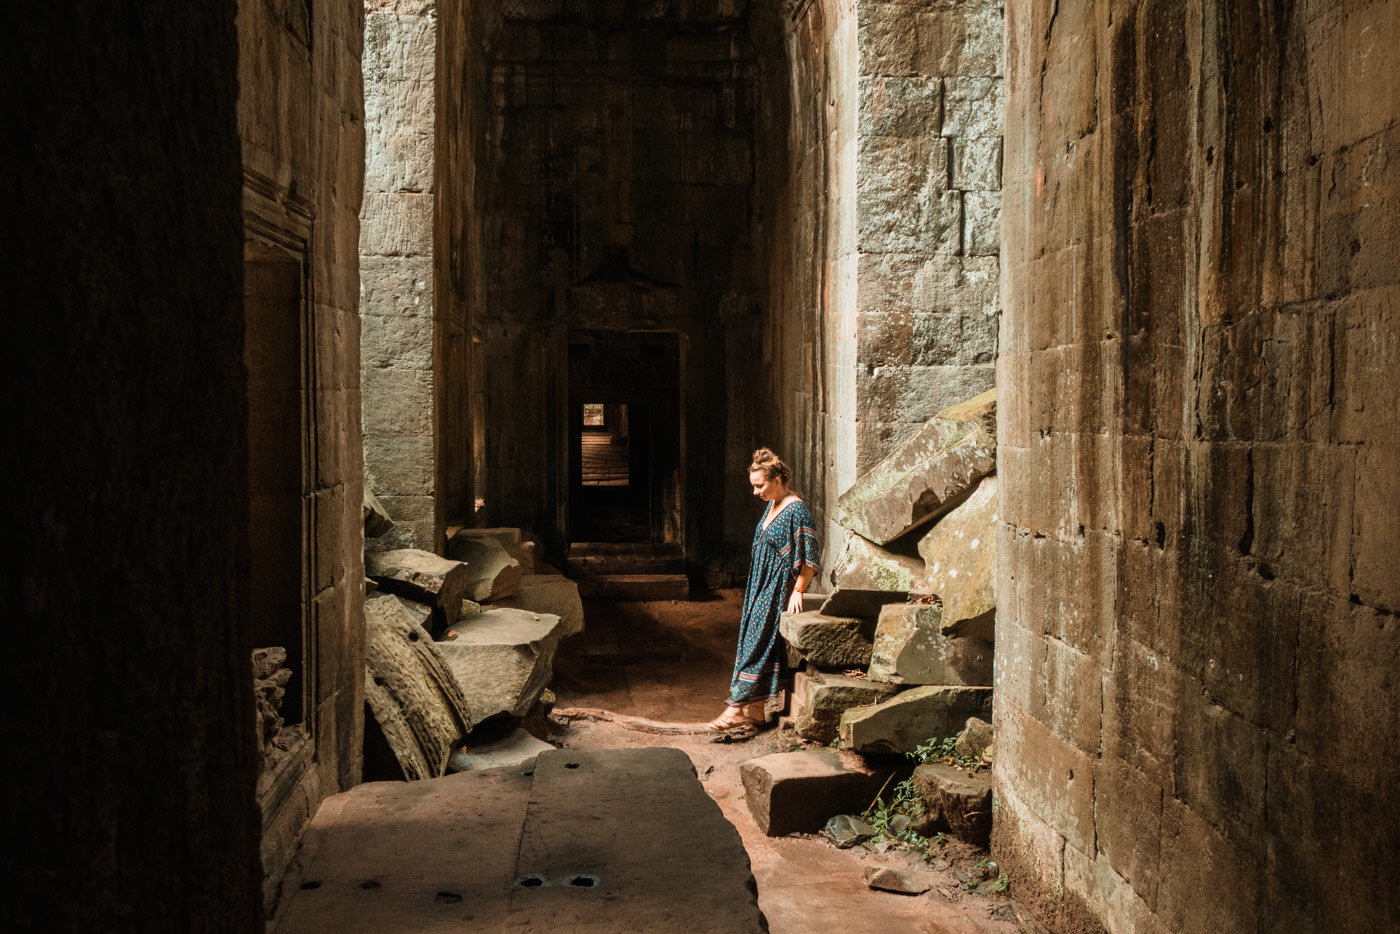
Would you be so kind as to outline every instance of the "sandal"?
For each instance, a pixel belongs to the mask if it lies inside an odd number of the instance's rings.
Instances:
[[[726,711],[718,717],[706,724],[705,729],[711,732],[725,732],[738,729],[754,727],[755,723],[753,719],[745,715],[745,706],[727,706]]]

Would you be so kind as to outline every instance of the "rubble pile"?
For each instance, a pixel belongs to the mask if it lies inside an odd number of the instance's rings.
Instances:
[[[827,747],[819,764],[810,748],[755,760],[745,765],[746,799],[761,827],[817,829],[837,814],[853,820],[871,807],[868,783],[856,790],[855,774],[878,775],[907,801],[922,800],[883,832],[890,837],[947,833],[984,846],[990,830],[990,777],[979,767],[989,756],[995,608],[996,476],[996,394],[993,390],[942,411],[854,483],[840,499],[835,513],[848,534],[828,581],[834,585],[819,609],[783,617],[780,626],[795,671],[788,722],[804,745]],[[947,741],[948,755],[933,755],[929,741]],[[970,736],[967,747],[952,753],[952,738]],[[796,801],[804,808],[799,818],[790,816]]]
[[[373,778],[418,778],[524,762],[544,748],[536,735],[555,700],[548,687],[559,642],[583,630],[583,611],[577,585],[537,559],[536,543],[518,528],[454,529],[448,539],[445,557],[416,549],[381,550],[373,540],[393,526],[367,489],[365,513],[367,589],[380,591],[367,598],[366,694],[368,711],[366,764],[369,771],[371,740],[387,745],[394,768]]]

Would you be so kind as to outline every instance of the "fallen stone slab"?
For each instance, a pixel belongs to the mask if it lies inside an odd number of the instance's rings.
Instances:
[[[882,703],[849,709],[840,716],[839,733],[842,747],[861,753],[885,753],[908,754],[930,739],[955,736],[969,716],[988,718],[991,712],[992,688],[975,687],[924,686],[909,689]]]
[[[794,718],[796,731],[803,739],[824,745],[837,737],[842,714],[850,708],[874,704],[895,694],[896,686],[883,683],[877,683],[840,674],[809,670],[796,673],[794,677],[794,695],[800,695],[796,701]]]
[[[853,617],[835,617],[824,615],[819,610],[792,615],[782,615],[778,630],[789,646],[797,650],[806,661],[818,667],[843,669],[867,666],[870,662],[875,626],[872,620]]]
[[[376,593],[365,599],[365,700],[406,780],[441,777],[454,745],[472,731],[474,721],[460,687],[431,638],[393,595]]]
[[[417,549],[398,549],[365,554],[366,575],[377,583],[381,590],[431,607],[433,615],[432,632],[439,632],[459,619],[462,599],[466,597],[469,575],[467,565]]]
[[[954,754],[960,757],[971,759],[981,759],[992,746],[994,734],[992,724],[977,717],[970,717],[966,722],[954,745]]]
[[[904,592],[856,590],[837,587],[824,597],[819,606],[819,611],[824,615],[835,617],[852,617],[868,619],[875,619],[879,614],[883,606],[893,603],[904,603],[909,595]],[[808,606],[804,600],[804,609]]]
[[[925,574],[930,590],[940,596],[943,602],[942,627],[946,633],[992,641],[996,598],[995,587],[996,570],[997,478],[993,475],[983,479],[968,499],[937,522],[919,542],[918,549],[925,562]]]
[[[899,894],[918,895],[928,891],[932,884],[924,878],[917,875],[907,868],[889,864],[870,864],[865,867],[863,874],[864,883],[870,888]]]
[[[525,539],[524,535],[519,528],[500,527],[490,528],[468,528],[460,529],[452,535],[454,540],[463,538],[480,541],[493,541],[504,549],[510,557],[520,561],[522,545]]]
[[[879,463],[866,472],[838,500],[836,519],[842,526],[881,546],[948,511],[979,480],[996,469],[996,390],[989,391],[938,413]]]
[[[502,607],[488,607],[480,617],[457,627],[455,636],[442,638],[436,645],[459,684],[474,722],[479,724],[500,715],[523,719],[550,683],[554,657],[561,639],[561,621],[558,616]]]
[[[858,812],[868,807],[892,770],[849,768],[838,752],[825,748],[771,754],[741,763],[740,774],[745,790],[745,799],[759,829],[770,837],[802,832],[818,832],[833,814]]]
[[[578,584],[559,574],[535,574],[523,577],[516,593],[495,602],[497,606],[526,610],[537,613],[558,615],[561,620],[561,636],[565,637],[582,633],[585,624],[584,615]]]
[[[926,762],[916,768],[912,777],[914,787],[925,805],[925,815],[919,821],[920,832],[929,835],[944,831],[966,842],[979,846],[989,845],[992,822],[992,781],[989,769],[975,773],[950,766],[942,762]]]
[[[517,728],[506,736],[490,742],[474,744],[454,750],[449,758],[447,769],[449,773],[483,769],[521,766],[533,761],[541,752],[552,751],[555,747],[535,737],[522,728]]]
[[[416,622],[426,630],[432,630],[432,607],[406,598],[395,597]]]
[[[925,574],[925,564],[922,560],[890,551],[852,531],[847,535],[842,552],[831,575],[837,587],[843,590],[886,592],[906,596],[911,592],[924,594],[929,592]]]
[[[470,533],[481,530],[459,530],[448,544],[448,553],[452,558],[464,562],[468,568],[468,582],[465,597],[477,602],[489,602],[498,601],[516,592],[522,579],[521,565],[494,536],[476,537]]]
[[[371,782],[326,800],[307,827],[300,853],[288,871],[275,917],[277,934],[377,934],[388,931],[554,931],[593,934],[622,931],[691,931],[703,934],[753,934],[768,929],[756,901],[756,888],[739,835],[701,785],[687,756],[672,748],[598,751],[554,750],[540,753],[534,767],[475,770],[419,783]]]
[[[365,485],[363,493],[362,517],[365,539],[380,537],[393,529],[394,525],[392,520],[369,488]]]
[[[946,685],[991,686],[993,666],[993,643],[979,639],[944,635],[942,623],[942,607],[931,604],[889,604],[882,608],[877,622],[868,673],[870,680],[911,685]]]

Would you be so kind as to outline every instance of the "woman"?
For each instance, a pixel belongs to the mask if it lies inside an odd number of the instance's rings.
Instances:
[[[757,526],[752,546],[751,568],[746,589],[730,696],[725,712],[706,726],[716,732],[763,724],[766,720],[765,701],[778,693],[784,651],[777,631],[780,614],[802,612],[802,597],[817,571],[820,551],[813,518],[805,503],[787,486],[791,481],[791,469],[770,450],[764,447],[754,453],[748,476],[755,495],[768,503]]]

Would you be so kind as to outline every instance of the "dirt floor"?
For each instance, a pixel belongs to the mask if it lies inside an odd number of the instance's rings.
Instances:
[[[1043,929],[1009,896],[985,891],[997,874],[984,866],[988,852],[950,840],[934,847],[932,862],[902,851],[875,853],[861,847],[841,851],[818,834],[770,838],[761,833],[748,813],[738,766],[748,759],[787,749],[798,741],[775,727],[739,743],[717,743],[708,735],[666,735],[633,730],[601,717],[552,717],[550,741],[564,748],[595,749],[666,745],[687,752],[707,790],[742,836],[758,885],[759,901],[774,934],[860,934],[864,932],[969,932],[1042,934]],[[703,723],[721,712],[727,692],[742,592],[722,591],[693,602],[616,603],[585,602],[586,632],[567,641],[556,659],[554,684],[559,709],[584,708],[667,722]],[[864,867],[877,862],[905,865],[932,885],[927,893],[914,896],[871,890],[862,883]]]

